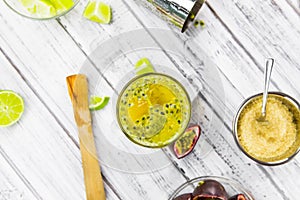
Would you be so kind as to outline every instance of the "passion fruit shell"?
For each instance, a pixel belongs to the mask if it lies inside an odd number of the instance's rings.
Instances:
[[[189,127],[180,138],[175,141],[173,148],[175,154],[178,159],[184,158],[186,156],[193,150],[196,144],[199,139],[201,133],[201,129],[200,126],[196,125],[195,126]]]
[[[173,200],[192,200],[192,194],[190,193],[186,193],[181,195],[180,195],[174,198]]]
[[[193,197],[193,199],[191,200],[202,200],[206,199],[219,200],[228,200],[228,195],[224,188],[222,184],[217,181],[208,179],[209,180],[205,180],[199,183],[199,186],[195,188],[194,192],[192,193]]]
[[[245,196],[243,195],[245,194],[239,194],[235,195],[229,198],[228,200],[247,200]]]

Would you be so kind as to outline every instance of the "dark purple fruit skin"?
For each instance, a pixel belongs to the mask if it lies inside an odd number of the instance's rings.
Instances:
[[[174,199],[172,200],[192,200],[192,194],[190,193],[185,193],[187,194],[183,194],[179,196],[178,196]]]
[[[217,200],[228,200],[228,197],[227,192],[226,192],[224,187],[218,181],[212,180],[205,180],[204,183],[195,188],[194,192],[192,193],[193,197],[193,200],[202,200],[206,198],[209,198]]]
[[[173,146],[173,151],[175,152],[175,156],[179,159],[181,159],[185,157],[190,154],[195,147],[200,137],[201,133],[201,127],[199,125],[195,125],[190,127],[185,131],[185,133],[190,131],[194,129],[198,130],[195,132],[197,133],[195,138],[193,140],[193,144],[191,148],[186,153],[182,155],[178,155],[177,151],[176,150],[176,140]]]
[[[242,194],[238,194],[236,195],[235,195],[229,198],[228,200],[247,200],[245,196]]]

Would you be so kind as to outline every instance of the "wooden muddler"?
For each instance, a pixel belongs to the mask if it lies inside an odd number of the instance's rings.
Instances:
[[[91,117],[89,109],[88,96],[88,86],[87,79],[85,75],[78,74],[66,77],[68,88],[69,93],[73,106],[75,120],[77,124],[80,144],[80,148],[82,159],[82,163],[84,175],[84,179],[86,191],[87,200],[106,200],[105,194],[101,172],[100,166],[98,162],[96,149],[92,130]]]

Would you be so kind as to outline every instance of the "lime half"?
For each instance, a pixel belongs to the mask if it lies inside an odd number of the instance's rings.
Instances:
[[[45,18],[49,18],[55,16],[56,14],[56,9],[55,7],[50,0],[20,0],[20,1],[25,8],[32,14],[37,16]]]
[[[99,110],[105,107],[108,103],[110,99],[110,97],[106,96],[102,97],[94,96],[93,95],[90,99],[89,109],[92,110]]]
[[[110,6],[98,0],[91,0],[87,5],[84,11],[83,16],[88,19],[92,21],[104,24],[109,24],[111,20],[111,10]]]
[[[139,75],[147,73],[155,72],[154,68],[150,61],[146,58],[141,58],[135,65],[136,74]]]
[[[15,123],[19,120],[23,113],[24,109],[24,102],[21,96],[12,91],[0,91],[0,127],[6,127],[11,125]]]

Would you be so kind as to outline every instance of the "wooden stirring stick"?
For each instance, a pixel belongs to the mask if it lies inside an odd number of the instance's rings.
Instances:
[[[66,78],[68,87],[69,95],[71,99],[73,106],[75,120],[77,124],[79,136],[83,170],[84,174],[84,178],[86,193],[87,200],[106,200],[105,194],[101,172],[100,166],[98,162],[92,129],[91,121],[91,117],[88,105],[88,85],[87,80],[85,75],[77,74],[79,75],[73,75]]]

